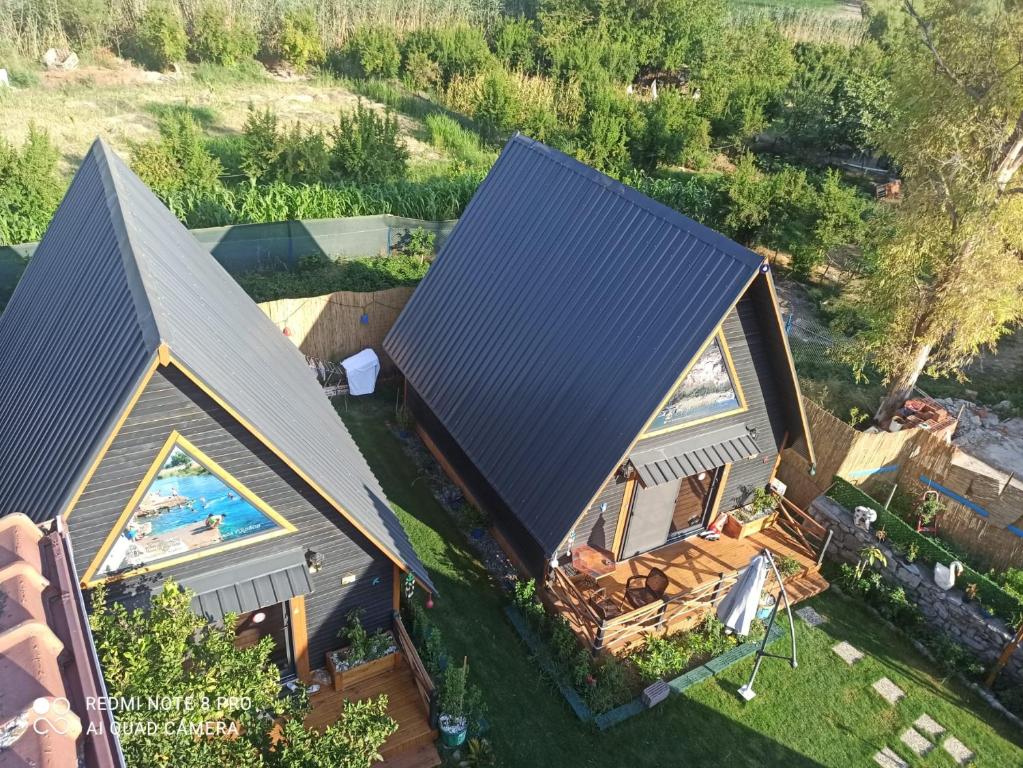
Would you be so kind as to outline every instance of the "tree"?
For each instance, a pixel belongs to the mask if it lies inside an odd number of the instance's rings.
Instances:
[[[920,374],[963,376],[962,369],[985,347],[993,348],[999,338],[1023,319],[1023,189],[1017,177],[1023,161],[1023,53],[1018,44],[1023,35],[1023,17],[1001,1],[989,3],[978,0],[938,0],[923,13],[909,0],[903,6],[910,20],[894,50],[891,126],[874,137],[875,144],[892,157],[901,169],[907,194],[897,216],[894,237],[880,250],[868,280],[862,305],[869,326],[853,347],[853,359],[860,374],[868,364],[877,367],[886,379],[887,391],[874,417],[885,425],[908,398]]]
[[[205,768],[228,765],[237,768],[367,768],[378,756],[380,746],[398,726],[385,715],[386,697],[360,702],[346,702],[341,721],[318,733],[302,725],[309,706],[304,691],[282,698],[278,670],[270,661],[273,641],[266,637],[256,645],[242,650],[235,646],[235,616],[227,615],[222,625],[213,625],[190,609],[194,594],[168,581],[153,598],[150,610],[128,610],[121,604],[107,602],[104,586],[93,589],[90,621],[108,691],[112,700],[136,702],[134,706],[119,708],[115,714],[127,764],[135,768]]]

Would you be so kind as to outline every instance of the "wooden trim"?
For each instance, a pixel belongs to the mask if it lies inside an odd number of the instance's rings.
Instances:
[[[719,331],[722,324],[727,317],[735,308],[760,273],[759,268],[748,280],[737,296],[736,300],[722,317],[718,324],[701,346],[699,350],[670,388],[665,396],[623,453],[577,517],[568,531],[574,530],[582,518],[593,505],[605,486],[632,451],[635,445],[643,438],[649,436],[646,431],[670,397],[688,374],[700,355],[709,343]]]
[[[296,596],[289,599],[290,624],[294,655],[296,674],[301,681],[308,683],[312,681],[308,645],[308,629],[306,613],[306,603],[305,596]]]
[[[733,464],[728,462],[721,469],[721,473],[717,483],[717,490],[707,519],[708,525],[712,524],[719,514],[721,503],[724,497],[726,487]]]
[[[297,528],[270,507],[238,480],[176,430],[172,430],[93,559],[82,578],[83,586],[90,587],[102,582],[116,581],[186,562],[295,532]],[[276,530],[201,549],[175,557],[146,564],[138,568],[99,578],[93,578],[169,455],[178,446],[279,526]]]
[[[637,483],[636,474],[632,472],[626,481],[626,487],[624,492],[622,505],[617,523],[611,551],[616,560],[619,558],[625,532],[627,520],[631,514],[632,503],[635,495]]]
[[[392,587],[392,607],[394,611],[400,613],[401,601],[401,584],[403,572],[394,564],[392,578],[393,582]]]
[[[642,433],[642,438],[646,438],[667,433],[678,431],[719,419],[731,416],[748,410],[748,404],[737,373],[732,356],[724,335],[723,329],[720,324],[715,333],[721,347],[732,385],[735,390],[739,406],[728,411],[707,416],[680,424],[665,427],[651,431]],[[665,406],[667,402],[684,380],[684,375],[669,392],[668,396],[663,400],[660,406],[654,413],[654,417],[648,424],[652,422]],[[716,336],[712,335],[705,343],[686,369],[686,375],[706,350]]]
[[[292,470],[320,496],[332,506],[382,553],[404,572],[411,571],[410,567],[386,547],[336,500],[294,463],[250,422],[206,384],[176,357],[172,354],[171,361],[183,374],[212,399]],[[430,591],[429,587],[417,578],[424,590]]]
[[[781,337],[786,359],[796,394],[796,404],[803,428],[808,452],[811,465],[816,465],[816,459],[808,419],[804,408],[798,376],[784,324],[780,312],[777,294],[771,272],[769,271],[764,274],[768,288],[772,306],[778,325],[778,331]],[[782,449],[786,448],[783,443]]]
[[[155,373],[160,363],[159,356],[154,355],[131,396],[128,400],[85,474],[79,485],[68,501],[61,513],[65,520],[69,518],[71,513],[93,477],[99,466],[119,432]]]
[[[157,356],[161,366],[166,366],[170,365],[170,351],[169,346],[165,343],[161,343],[157,350]]]

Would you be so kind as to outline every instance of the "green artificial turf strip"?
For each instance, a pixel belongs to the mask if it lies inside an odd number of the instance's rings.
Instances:
[[[766,659],[756,683],[757,699],[746,704],[734,692],[748,678],[753,660],[742,661],[725,672],[606,732],[578,722],[551,682],[543,678],[503,613],[504,597],[473,553],[465,537],[431,495],[426,479],[420,478],[386,423],[394,421],[395,390],[387,390],[371,398],[351,398],[337,407],[385,491],[439,590],[432,615],[453,658],[469,657],[471,674],[484,691],[491,729],[488,735],[504,768],[638,766],[783,766],[790,768],[868,766],[874,753],[887,745],[908,759],[911,755],[898,737],[924,711],[977,753],[976,766],[1023,766],[1023,735],[961,686],[944,682],[905,640],[889,631],[859,605],[827,592],[809,603],[831,620],[816,630],[797,620],[800,665],[795,671],[784,661]],[[885,675],[909,694],[895,709],[888,706],[869,686]],[[868,654],[851,669],[829,649],[843,639]],[[954,766],[938,745],[926,758],[910,761],[914,767]],[[771,649],[784,654],[789,644],[783,637]]]

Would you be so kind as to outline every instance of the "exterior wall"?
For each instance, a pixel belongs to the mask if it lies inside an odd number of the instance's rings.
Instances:
[[[405,402],[416,423],[442,455],[441,465],[449,472],[454,472],[463,487],[472,496],[472,500],[490,514],[494,525],[503,539],[513,548],[518,564],[534,577],[542,576],[546,562],[545,554],[532,536],[513,514],[508,506],[482,475],[426,404],[410,385],[406,385]]]
[[[312,668],[324,666],[324,653],[341,645],[336,637],[350,609],[364,607],[366,627],[389,626],[392,607],[393,566],[392,562],[312,489],[299,476],[175,368],[160,368],[144,391],[70,515],[78,575],[83,575],[171,432],[175,429],[299,530],[295,532],[112,583],[108,591],[112,598],[135,604],[166,578],[180,579],[294,548],[311,548],[324,555],[325,565],[312,578],[314,591],[305,598],[310,661]],[[355,573],[356,581],[342,588],[341,575]]]
[[[912,602],[918,606],[929,625],[948,634],[977,655],[986,663],[993,663],[1013,637],[1013,630],[1000,619],[983,615],[974,604],[965,602],[963,593],[956,587],[946,592],[935,584],[932,569],[901,561],[885,543],[879,542],[873,534],[855,527],[850,511],[829,498],[821,496],[810,505],[810,514],[833,531],[833,538],[828,550],[829,559],[845,563],[857,563],[860,549],[868,545],[881,547],[888,563],[880,569],[887,579],[903,587]],[[1016,650],[1003,672],[1023,685],[1023,646]]]
[[[787,422],[777,379],[787,375],[784,359],[775,360],[762,329],[767,321],[762,316],[752,295],[746,295],[725,319],[722,327],[740,385],[747,401],[746,411],[641,440],[635,449],[671,443],[683,437],[703,433],[709,434],[725,425],[746,424],[757,428],[757,443],[761,450],[759,456],[732,465],[721,493],[721,511],[729,511],[745,504],[755,488],[764,486],[770,479],[784,438]],[[625,483],[612,477],[604,487],[594,504],[588,508],[575,528],[576,542],[587,542],[599,546],[596,542],[603,540],[610,546],[618,520]],[[600,512],[600,505],[606,502],[608,506],[605,512]],[[636,495],[644,493],[640,487]]]

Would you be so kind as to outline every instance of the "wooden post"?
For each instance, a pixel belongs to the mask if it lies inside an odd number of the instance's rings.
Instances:
[[[985,680],[985,687],[992,688],[999,674],[1009,661],[1015,652],[1023,642],[1023,623],[1022,621],[1014,637],[1005,647]]]
[[[289,605],[292,637],[294,649],[296,673],[299,679],[307,683],[311,681],[311,673],[308,649],[308,636],[305,599],[304,595],[290,598]]]

